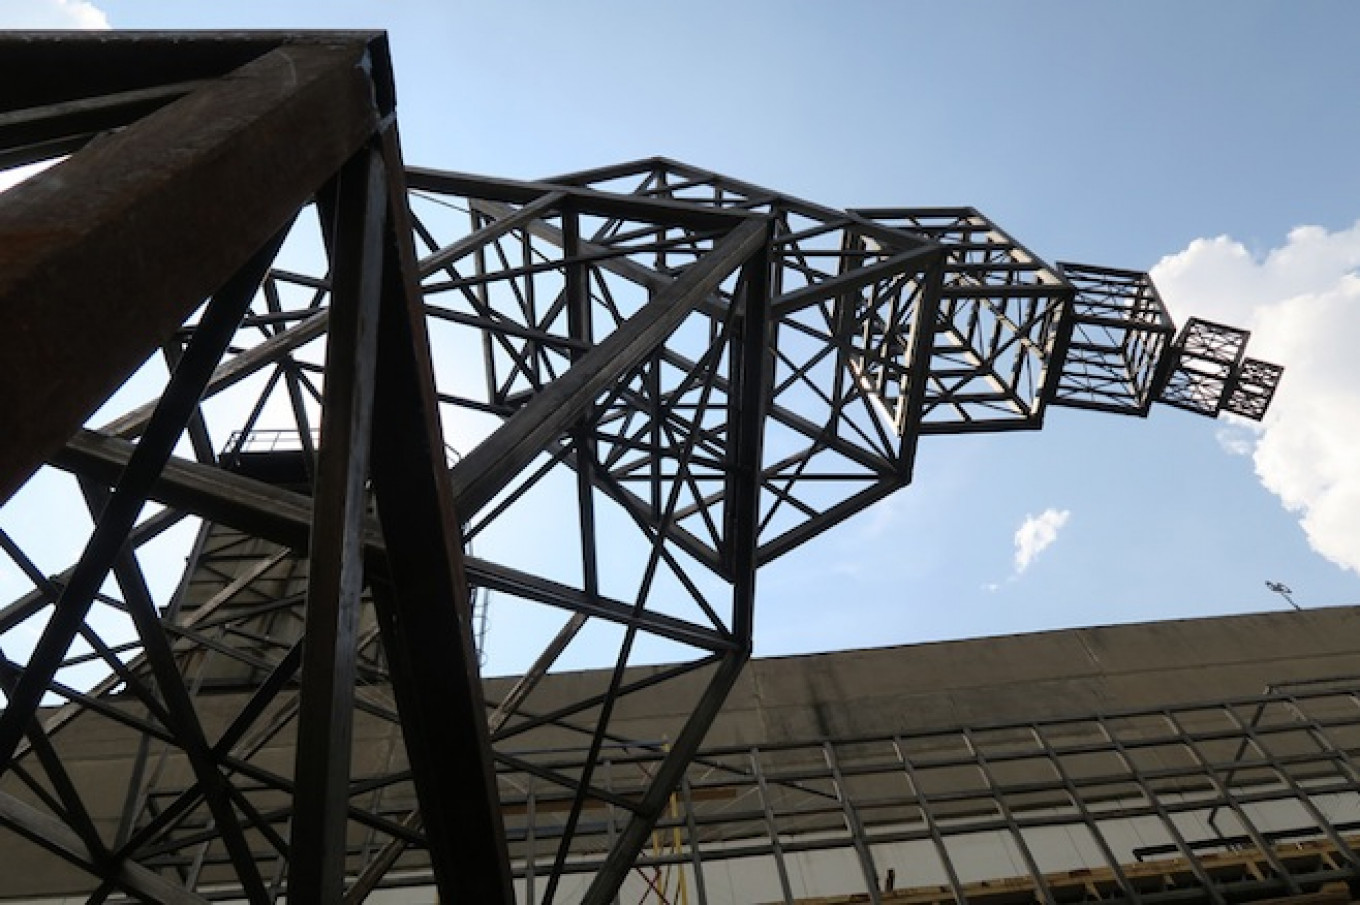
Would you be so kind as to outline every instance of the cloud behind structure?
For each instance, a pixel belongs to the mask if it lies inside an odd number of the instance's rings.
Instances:
[[[107,29],[111,27],[106,13],[93,3],[82,0],[0,0],[0,25],[12,29],[75,29],[80,30]]]
[[[1254,254],[1242,243],[1227,236],[1192,241],[1186,249],[1159,262],[1151,273],[1178,323],[1190,315],[1249,327],[1253,332],[1248,354],[1287,367],[1270,412],[1260,425],[1243,422],[1233,444],[1249,441],[1256,472],[1264,486],[1296,514],[1311,546],[1328,560],[1360,573],[1360,388],[1360,225],[1333,231],[1310,225],[1291,230],[1281,247]]]
[[[1027,515],[1024,521],[1016,531],[1014,537],[1014,575],[1018,576],[1026,571],[1039,555],[1057,540],[1059,532],[1066,524],[1070,517],[1070,511],[1048,508],[1037,516]]]

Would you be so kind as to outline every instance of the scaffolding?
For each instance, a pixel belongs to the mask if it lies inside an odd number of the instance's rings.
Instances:
[[[823,737],[757,746],[732,746],[699,751],[681,783],[680,809],[661,818],[657,832],[675,834],[678,846],[640,853],[637,869],[683,868],[697,903],[775,902],[801,905],[1074,902],[1243,902],[1268,900],[1349,901],[1348,885],[1360,880],[1360,763],[1360,680],[1350,677],[1279,686],[1257,696],[1066,718],[856,737]],[[634,749],[610,756],[617,790],[648,770],[656,754]],[[609,817],[602,812],[596,841],[610,834]],[[512,840],[522,847],[526,837],[511,823]],[[595,862],[584,856],[575,869],[589,872]],[[524,799],[525,811],[550,806]]]

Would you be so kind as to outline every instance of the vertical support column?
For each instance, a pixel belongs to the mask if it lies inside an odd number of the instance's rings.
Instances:
[[[700,841],[696,822],[692,792],[688,776],[684,776],[681,782],[681,790],[684,807],[689,849],[697,899],[697,905],[708,905],[700,847]]]
[[[949,852],[931,801],[910,757],[908,756],[900,736],[893,736],[893,746],[925,823],[938,858],[947,878],[949,889],[956,902],[962,903],[967,901],[962,890],[962,884]]]
[[[1283,881],[1289,896],[1300,896],[1304,893],[1298,881],[1271,842],[1256,825],[1243,805],[1238,802],[1212,762],[1204,753],[1193,733],[1185,727],[1170,709],[1165,709],[1162,714],[1169,727],[1179,738],[1218,795],[1220,800],[1230,809],[1256,848],[1269,865],[1274,875]]]
[[[537,905],[535,884],[536,876],[536,834],[535,829],[537,816],[535,778],[532,774],[527,777],[526,802],[525,871],[525,905]]]
[[[442,902],[512,905],[514,897],[508,852],[491,752],[484,699],[475,647],[459,520],[452,501],[423,308],[415,281],[416,269],[397,134],[394,126],[383,133],[389,211],[379,332],[371,479],[387,550],[385,560],[370,564],[370,582],[439,893]]]
[[[757,786],[763,817],[775,862],[783,901],[791,905],[794,900],[778,826],[774,813],[765,776],[761,766],[759,749],[753,747],[750,752],[751,769],[757,781]]]
[[[339,902],[342,897],[347,846],[346,834],[352,738],[356,643],[361,593],[364,581],[361,537],[373,410],[386,187],[383,162],[378,152],[365,148],[346,164],[334,185],[333,294],[323,399],[322,432],[314,500],[295,768],[294,810],[290,852],[289,901],[303,905]]]
[[[1021,855],[1042,901],[1055,901],[1045,876],[1038,864],[1030,845],[1011,808],[1006,796],[1006,791],[997,781],[988,761],[983,747],[977,744],[972,731],[966,727],[961,732],[963,739],[974,760],[976,768],[982,776],[1010,835],[1011,840]]]
[[[1053,747],[1039,724],[1034,723],[1029,726],[1031,734],[1044,753],[1070,799],[1079,811],[1083,823],[1099,848],[1107,867],[1115,878],[1121,894],[1133,905],[1141,905],[1143,900],[1137,888],[1129,879],[1110,845],[1095,816],[1088,805],[1084,795],[1063,763],[1062,755]]]
[[[724,535],[723,564],[730,572],[734,585],[734,607],[732,630],[748,655],[751,647],[759,528],[759,511],[762,488],[761,473],[765,415],[773,379],[774,361],[771,353],[769,295],[770,245],[774,237],[769,231],[764,248],[752,256],[743,267],[737,303],[740,307],[732,327],[732,384],[728,401],[729,444]]]
[[[863,824],[852,801],[841,771],[832,741],[827,740],[822,743],[823,752],[835,793],[842,807],[847,831],[851,836],[852,845],[859,859],[866,883],[867,892],[872,905],[880,905],[881,901],[877,871]]]
[[[591,427],[597,415],[592,405],[570,431],[574,450],[582,565],[582,588],[589,597],[599,595],[599,562],[593,490],[597,449]],[[593,330],[590,287],[590,273],[581,261],[580,216],[574,205],[564,203],[562,211],[564,241],[563,247],[567,262],[565,281],[566,305],[570,337],[580,344],[569,351],[573,364],[581,358],[582,350],[593,345]],[[586,621],[584,614],[576,613],[559,634],[562,649],[577,634]]]
[[[1214,905],[1226,905],[1226,900],[1220,886],[1207,871],[1197,855],[1176,825],[1172,815],[1163,804],[1155,788],[1128,752],[1122,741],[1104,716],[1097,714],[1095,720],[1107,742],[1120,761],[1124,774],[1133,778],[1148,805],[1160,822],[1163,829],[1172,840],[1180,857],[1185,860],[1207,899]]]
[[[606,836],[608,848],[612,850],[615,846],[618,832],[616,824],[617,815],[615,805],[609,802],[606,806]],[[612,793],[614,791],[612,782],[613,762],[609,759],[605,759],[602,764],[603,769],[605,790]],[[612,905],[621,905],[619,894],[616,888],[612,900]]]

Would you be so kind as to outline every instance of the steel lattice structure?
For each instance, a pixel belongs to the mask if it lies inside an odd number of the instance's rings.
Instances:
[[[1246,332],[1193,320],[1178,335],[1147,274],[1042,261],[973,208],[838,211],[666,159],[651,159],[529,183],[403,166],[385,37],[377,33],[25,36],[0,38],[0,166],[71,156],[0,196],[0,307],[12,329],[0,338],[0,499],[29,505],[63,476],[92,514],[64,572],[39,567],[47,537],[0,531],[5,557],[32,587],[0,611],[0,825],[74,866],[92,902],[121,896],[159,901],[358,902],[379,885],[433,882],[445,902],[511,902],[518,877],[534,900],[608,902],[637,857],[750,652],[757,568],[907,484],[921,435],[1039,428],[1049,404],[1144,415],[1153,401],[1261,418],[1282,372],[1244,356]],[[474,640],[473,588],[504,606],[556,619],[517,681],[482,686]],[[189,568],[176,590],[157,599],[152,550],[177,525],[195,533]],[[585,644],[610,667],[598,683],[540,682],[564,654]],[[614,715],[636,707],[668,715],[666,739],[636,740],[610,730]],[[123,772],[93,779],[74,763],[89,744],[119,752]],[[622,780],[608,766],[621,748],[648,768]],[[515,538],[536,524],[551,526],[551,552]],[[600,849],[598,811],[628,815]],[[525,841],[555,840],[550,862],[525,858]],[[136,371],[144,399],[113,394]]]

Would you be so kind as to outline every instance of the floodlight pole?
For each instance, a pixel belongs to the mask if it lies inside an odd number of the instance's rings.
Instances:
[[[1280,595],[1287,602],[1297,611],[1302,611],[1302,608],[1291,598],[1292,591],[1289,587],[1279,582],[1275,582],[1267,580],[1265,584],[1269,590]]]

